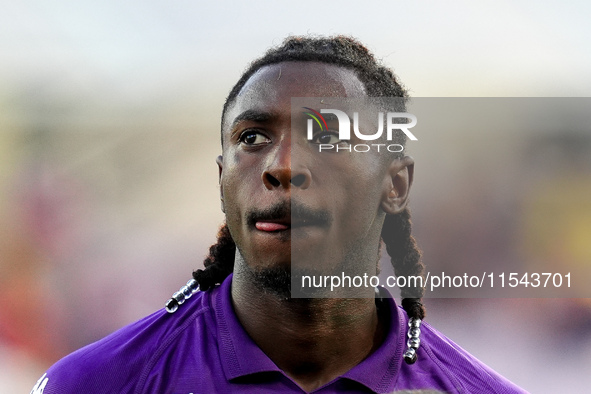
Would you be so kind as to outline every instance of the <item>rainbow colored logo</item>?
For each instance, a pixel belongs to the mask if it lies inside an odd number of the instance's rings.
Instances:
[[[307,110],[312,111],[310,112],[304,112],[305,114],[310,116],[313,120],[314,119],[319,126],[322,131],[325,131],[325,126],[328,131],[328,127],[326,122],[323,116],[318,112],[311,108],[307,107],[301,107]]]

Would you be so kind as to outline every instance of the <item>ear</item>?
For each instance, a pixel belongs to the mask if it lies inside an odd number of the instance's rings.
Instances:
[[[412,184],[414,172],[414,160],[409,155],[402,158],[394,160],[390,163],[384,182],[381,208],[388,214],[397,214],[403,211],[407,204],[410,189]]]
[[[222,183],[223,167],[223,155],[222,157],[221,155],[216,158],[216,162],[218,166],[219,172],[219,181],[220,193],[221,209],[223,213],[225,213],[224,200]]]

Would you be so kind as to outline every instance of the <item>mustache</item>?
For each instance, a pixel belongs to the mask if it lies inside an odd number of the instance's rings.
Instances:
[[[329,226],[333,219],[331,214],[326,210],[312,208],[296,200],[284,200],[263,209],[253,208],[246,213],[246,219],[249,226],[254,226],[257,221],[275,221],[290,218],[292,224],[301,225],[299,224]]]

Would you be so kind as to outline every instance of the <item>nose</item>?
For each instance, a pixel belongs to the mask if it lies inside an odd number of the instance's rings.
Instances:
[[[270,158],[269,162],[262,174],[262,179],[265,186],[269,191],[277,188],[290,189],[292,186],[301,189],[307,189],[311,183],[311,174],[308,168],[301,163],[302,160],[298,159],[298,163],[293,163],[291,159],[293,146],[287,141],[277,146]]]

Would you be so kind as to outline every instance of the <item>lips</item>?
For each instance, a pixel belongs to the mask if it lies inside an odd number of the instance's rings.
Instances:
[[[289,201],[285,200],[277,203],[267,208],[251,210],[247,215],[247,222],[250,226],[259,231],[269,233],[285,232],[291,229],[291,209]]]
[[[254,226],[257,230],[267,232],[273,232],[284,231],[289,230],[293,228],[308,227],[323,227],[326,223],[316,220],[296,218],[291,218],[289,217],[276,220],[259,220],[255,221]]]
[[[255,228],[260,231],[269,232],[273,232],[289,230],[291,226],[287,223],[283,223],[264,221],[257,221],[255,224]]]
[[[328,227],[332,221],[329,213],[320,209],[313,209],[294,200],[289,201],[283,201],[264,209],[253,209],[247,213],[247,222],[250,227],[262,232],[271,233],[281,233],[289,231],[293,229],[307,227]]]

